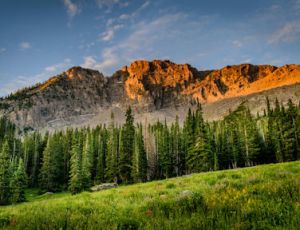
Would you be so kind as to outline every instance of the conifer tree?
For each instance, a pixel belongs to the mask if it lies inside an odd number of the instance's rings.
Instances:
[[[91,185],[91,180],[92,162],[92,153],[93,155],[92,148],[93,148],[92,143],[91,133],[89,132],[88,131],[84,144],[82,154],[82,164],[81,168],[82,168],[81,172],[82,176],[82,185],[85,189],[90,187]]]
[[[80,146],[79,142],[81,141],[78,138],[79,134],[77,133],[75,133],[73,137],[72,146],[71,156],[70,163],[70,174],[69,187],[69,191],[73,194],[75,194],[80,192],[83,190],[82,177],[82,169],[81,167],[82,163],[82,159]]]
[[[43,161],[40,173],[39,183],[41,187],[43,190],[52,191],[59,191],[62,189],[63,181],[64,181],[63,174],[63,151],[61,137],[62,133],[54,133],[53,135],[48,138],[47,146],[46,147],[43,153]]]
[[[43,153],[43,160],[41,169],[39,177],[39,185],[42,189],[51,191],[52,187],[51,181],[52,177],[51,168],[51,138],[48,138],[47,144],[45,149]]]
[[[145,182],[147,179],[147,159],[146,152],[144,146],[144,142],[142,130],[142,125],[138,125],[136,133],[135,131],[134,148],[132,167],[132,177],[135,183],[136,182]]]
[[[9,184],[10,176],[9,172],[10,162],[10,151],[11,151],[7,140],[5,140],[3,146],[2,144],[2,149],[0,153],[0,205],[4,205],[9,203],[9,197],[10,193]]]
[[[32,167],[30,175],[30,184],[32,187],[36,187],[38,184],[38,175],[41,165],[41,154],[43,150],[43,146],[42,139],[40,133],[36,132],[33,135],[34,142],[34,146],[32,163]]]
[[[10,183],[10,187],[11,195],[10,199],[12,203],[16,203],[20,202],[25,201],[25,190],[27,183],[27,178],[23,161],[20,157],[19,161],[18,166],[16,170],[13,174]]]
[[[122,128],[120,142],[120,176],[123,183],[131,183],[132,181],[131,173],[132,165],[132,159],[134,143],[134,133],[135,135],[134,118],[132,112],[131,107],[129,107],[126,112],[126,121]]]
[[[96,170],[96,174],[95,178],[97,183],[106,181],[105,180],[105,171],[107,167],[107,162],[106,162],[108,151],[108,144],[107,146],[108,138],[108,133],[106,128],[105,127],[101,129],[99,136],[99,144],[97,154],[97,159]]]
[[[177,115],[176,118],[176,119],[174,124],[172,124],[171,129],[171,139],[170,137],[171,143],[171,150],[173,158],[173,162],[175,171],[175,175],[178,176],[183,175],[185,171],[185,155],[183,150],[182,152],[182,135],[179,124],[178,117]]]
[[[119,144],[122,134],[122,130],[119,131],[118,129],[114,127],[114,117],[112,113],[111,120],[112,120],[109,128],[107,146],[106,165],[106,169],[105,174],[107,181],[112,182],[118,182],[119,180]]]

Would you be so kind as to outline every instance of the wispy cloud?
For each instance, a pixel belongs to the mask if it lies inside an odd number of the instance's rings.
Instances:
[[[125,20],[130,18],[130,15],[128,14],[123,14],[118,17],[122,20]]]
[[[119,4],[120,2],[120,0],[96,0],[97,5],[101,8],[106,7],[111,7],[116,4]]]
[[[81,12],[80,11],[80,10],[78,6],[70,0],[63,0],[65,6],[67,10],[67,12],[70,18],[72,18]]]
[[[24,50],[26,49],[30,49],[32,47],[31,44],[31,43],[24,41],[25,42],[21,42],[19,45],[20,48]]]
[[[47,72],[55,72],[59,70],[67,67],[71,65],[71,59],[67,58],[61,63],[56,64],[46,67],[45,70]]]
[[[16,91],[17,90],[40,83],[46,80],[54,74],[52,73],[61,70],[70,66],[72,61],[68,58],[67,58],[61,63],[59,63],[51,66],[45,67],[43,71],[37,74],[32,76],[28,76],[20,75],[14,78],[10,81],[5,84],[1,85],[0,86],[0,96],[4,96]]]
[[[144,2],[140,8],[140,10],[147,8],[150,4],[150,1],[149,0],[145,2]]]
[[[163,39],[168,39],[169,35],[176,30],[176,24],[180,19],[184,19],[185,15],[181,13],[171,14],[164,15],[151,21],[143,21],[135,25],[134,26],[134,30],[130,33],[129,37],[119,44],[119,48],[126,50],[126,54],[130,54],[139,53],[135,51],[141,50],[145,50],[150,47],[156,41]]]
[[[179,21],[184,19],[185,15],[181,13],[171,14],[161,16],[155,19],[150,21],[146,20],[136,23],[132,24],[130,28],[130,32],[128,36],[119,42],[114,44],[114,45],[103,50],[98,58],[94,56],[85,56],[82,66],[88,68],[96,69],[102,72],[107,75],[112,73],[122,63],[126,63],[130,62],[135,59],[144,58],[146,53],[148,57],[155,51],[154,47],[156,46],[155,43],[170,38],[175,31],[176,34],[177,26]],[[110,40],[107,38],[102,36],[102,39]]]
[[[5,96],[9,94],[25,87],[31,86],[44,81],[48,78],[48,76],[46,72],[42,72],[33,76],[24,76],[22,75],[18,76],[11,81],[10,81],[7,83],[0,86],[0,96]]]
[[[100,37],[102,41],[111,41],[113,39],[116,32],[117,31],[121,29],[122,27],[123,29],[123,25],[121,24],[116,24],[118,25],[111,26],[104,32],[100,35]]]
[[[300,20],[296,20],[298,21],[292,21],[288,22],[272,34],[271,35],[268,40],[269,45],[270,44],[274,44],[282,42],[292,42],[296,40],[300,37]]]
[[[125,8],[129,6],[129,1],[119,0],[95,0],[95,1],[99,8],[111,8],[115,6],[117,6],[121,8]]]
[[[113,51],[115,50],[108,48],[107,47],[101,54],[101,60],[97,60],[96,57],[92,56],[88,56],[84,57],[84,62],[80,65],[85,68],[95,69],[100,71],[104,73],[104,74],[108,74],[107,70],[119,64],[119,59]]]
[[[232,43],[235,47],[240,48],[244,45],[243,44],[242,41],[238,40],[234,40]]]
[[[102,41],[111,41],[114,37],[116,32],[125,26],[122,23],[121,25],[121,21],[136,17],[137,16],[145,9],[150,5],[150,1],[145,1],[143,4],[130,14],[122,14],[118,17],[114,18],[109,18],[106,23],[107,28],[108,29],[101,34],[100,33],[100,37]],[[109,0],[104,1],[102,0],[98,2],[102,3],[100,5],[107,5],[117,4],[117,3],[121,4],[122,3],[118,0],[109,1]],[[118,23],[120,24],[115,24]]]

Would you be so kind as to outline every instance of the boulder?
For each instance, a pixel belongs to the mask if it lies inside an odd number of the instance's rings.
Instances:
[[[103,183],[105,184],[96,185],[92,187],[91,186],[91,191],[94,192],[104,190],[110,189],[118,187],[119,186],[115,183]]]
[[[43,194],[41,195],[43,196],[47,196],[55,194],[52,192],[47,192]]]
[[[193,192],[189,190],[184,190],[180,192],[179,197],[181,198],[185,198],[189,197],[193,195]]]

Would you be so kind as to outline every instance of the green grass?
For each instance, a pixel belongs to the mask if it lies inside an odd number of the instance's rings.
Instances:
[[[299,229],[300,223],[300,161],[288,163],[267,165],[241,169],[204,173],[148,183],[124,186],[115,189],[92,193],[86,192],[73,196],[67,193],[56,194],[45,196],[39,196],[35,190],[28,191],[27,195],[29,202],[0,208],[0,225],[6,229],[265,229]]]

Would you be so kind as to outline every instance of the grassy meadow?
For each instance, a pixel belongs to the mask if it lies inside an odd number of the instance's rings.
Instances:
[[[265,229],[300,229],[300,161],[288,163],[265,165],[249,168],[194,174],[187,176],[140,184],[124,186],[114,189],[92,193],[84,192],[77,195],[67,193],[50,194],[39,196],[36,190],[27,190],[27,202],[20,204],[0,207],[0,227],[6,229]]]

